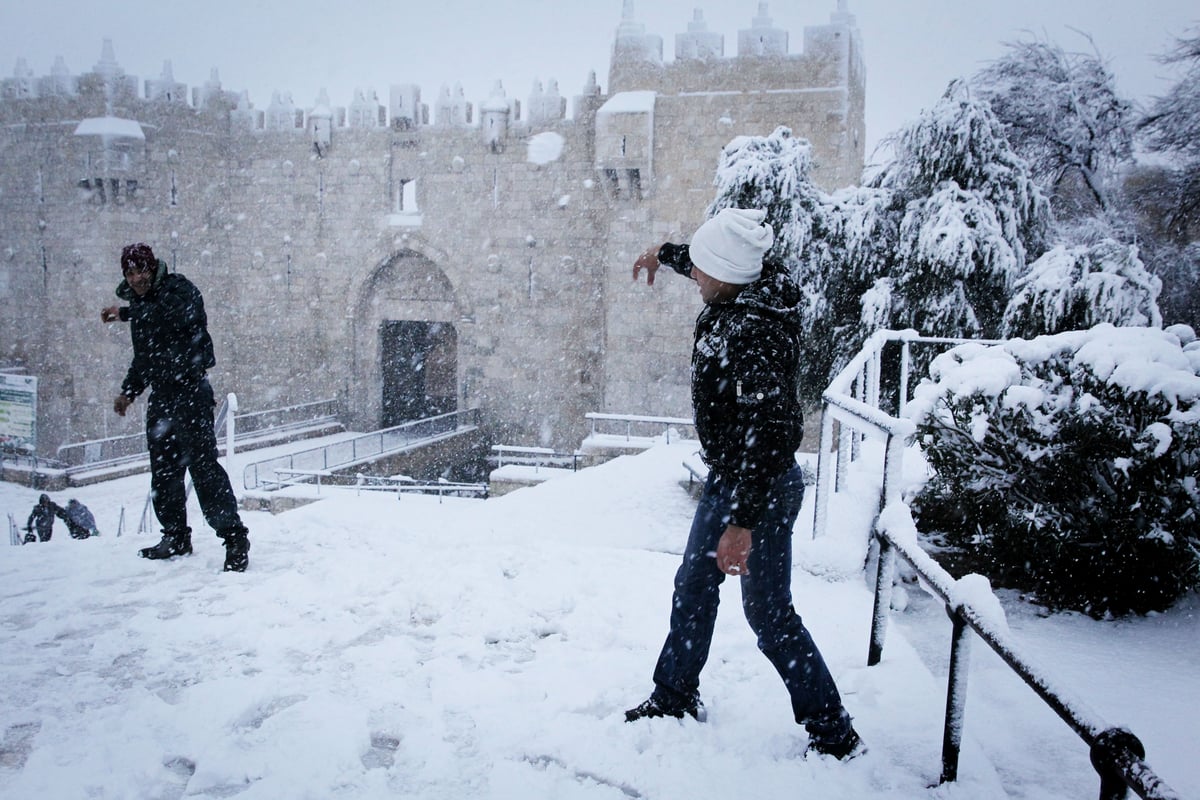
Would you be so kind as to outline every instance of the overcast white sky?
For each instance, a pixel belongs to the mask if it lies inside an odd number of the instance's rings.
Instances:
[[[117,0],[98,6],[89,0],[0,3],[0,75],[11,76],[19,56],[39,75],[48,74],[56,56],[62,55],[72,73],[88,72],[98,61],[103,37],[112,37],[119,64],[142,80],[160,76],[165,59],[172,62],[175,78],[191,87],[203,84],[215,66],[226,89],[248,90],[255,107],[266,108],[275,89],[291,91],[298,106],[312,106],[321,87],[327,87],[334,105],[348,105],[356,88],[374,89],[384,103],[390,83],[420,84],[424,101],[432,105],[442,85],[463,84],[468,101],[484,100],[495,79],[501,79],[510,97],[527,98],[534,80],[556,79],[564,97],[578,95],[592,69],[606,91],[610,46],[621,16],[622,0],[345,0],[317,3],[306,0]],[[1089,33],[1117,76],[1119,88],[1134,101],[1162,92],[1178,76],[1154,59],[1200,19],[1195,0],[1015,0],[969,4],[958,0],[848,0],[862,32],[867,66],[867,129],[869,146],[935,101],[950,79],[971,73],[1002,51],[1002,42],[1028,35],[1047,37],[1073,50],[1091,47],[1073,28]],[[724,34],[727,56],[736,53],[737,30],[748,27],[758,8],[758,0],[636,0],[636,18],[664,39],[664,57],[673,58],[674,34],[685,30],[695,8],[702,9],[709,29]],[[801,48],[803,27],[827,22],[837,0],[774,1],[767,8],[776,25],[789,30],[793,52]]]

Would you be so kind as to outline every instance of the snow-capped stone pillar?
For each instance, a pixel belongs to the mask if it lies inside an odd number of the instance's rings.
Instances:
[[[739,30],[738,56],[785,56],[788,52],[788,34],[786,30],[775,28],[772,20],[768,15],[768,2],[759,2],[758,7],[758,14],[753,18],[751,28]]]
[[[183,83],[175,82],[171,60],[165,60],[160,78],[156,80],[148,78],[145,82],[145,96],[147,100],[185,104],[187,96],[187,87]]]
[[[313,109],[308,114],[308,129],[314,152],[319,157],[326,155],[332,144],[333,113],[326,89],[322,88]]]
[[[662,64],[662,37],[645,33],[645,26],[634,19],[634,0],[624,0],[621,24],[617,28],[613,51],[613,60],[626,59],[636,61],[648,61],[658,64]]]
[[[719,33],[709,31],[703,17],[702,9],[695,9],[693,19],[688,25],[687,33],[676,34],[675,45],[675,56],[677,60],[684,59],[697,59],[701,60],[724,57],[724,36]]]
[[[497,80],[494,85],[488,98],[481,106],[481,129],[483,133],[484,140],[493,152],[499,152],[504,149],[504,143],[508,135],[511,116],[511,109],[501,81]]]

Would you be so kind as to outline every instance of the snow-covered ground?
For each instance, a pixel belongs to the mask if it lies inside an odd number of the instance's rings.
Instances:
[[[694,443],[665,445],[488,501],[321,489],[320,501],[279,515],[246,512],[253,543],[248,573],[221,574],[222,548],[191,503],[196,554],[162,564],[135,557],[158,537],[133,535],[149,483],[145,474],[53,495],[57,503],[76,496],[95,512],[103,537],[74,542],[59,523],[51,543],[0,549],[0,798],[497,798],[698,798],[735,796],[837,798],[1095,798],[1099,789],[1082,744],[980,641],[974,644],[960,781],[937,787],[949,625],[937,603],[911,590],[907,609],[894,615],[881,665],[865,667],[871,598],[861,573],[872,480],[834,503],[835,532],[811,541],[811,495],[797,524],[795,601],[828,661],[871,752],[849,764],[802,756],[806,739],[790,717],[786,694],[741,617],[737,583],[730,580],[702,690],[710,714],[707,722],[660,720],[624,724],[622,711],[645,698],[667,623],[672,578],[695,503],[680,486]],[[1199,797],[1200,605],[1193,596],[1168,613],[1144,619],[1099,622],[1075,615],[1040,616],[1009,601],[1009,626],[1030,654],[1109,722],[1130,726],[1146,743],[1150,765],[1183,797]],[[0,483],[0,506],[23,524],[38,492]],[[127,534],[114,536],[122,507]]]

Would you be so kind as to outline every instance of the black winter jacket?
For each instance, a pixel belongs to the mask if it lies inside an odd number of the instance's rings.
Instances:
[[[153,287],[145,296],[138,297],[124,280],[116,290],[117,296],[129,302],[128,306],[120,309],[120,319],[130,322],[133,348],[133,359],[122,385],[122,394],[134,399],[150,385],[158,392],[197,386],[215,364],[212,340],[207,330],[207,320],[202,296],[198,288],[182,275],[168,273],[166,263],[159,260]]]
[[[731,524],[753,529],[761,517],[769,490],[776,479],[796,464],[795,455],[803,435],[803,418],[799,398],[800,312],[801,292],[783,265],[764,261],[762,276],[728,302],[706,305],[697,318],[692,363],[692,394],[694,421],[703,450],[703,460],[720,479],[732,481]],[[684,276],[692,277],[688,246],[667,244],[660,249],[657,259]]]

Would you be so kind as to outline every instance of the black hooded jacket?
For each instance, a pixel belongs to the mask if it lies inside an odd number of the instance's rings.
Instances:
[[[120,318],[130,323],[133,348],[133,359],[122,385],[122,394],[134,399],[150,385],[157,391],[170,392],[175,389],[195,388],[215,364],[212,340],[207,330],[207,320],[202,296],[198,288],[182,275],[168,273],[166,263],[159,260],[152,290],[144,296],[138,297],[125,280],[116,289],[117,296],[129,302],[128,306],[120,309]]]
[[[762,275],[730,301],[706,305],[697,318],[692,363],[692,394],[694,419],[705,462],[720,479],[733,482],[731,524],[753,529],[764,511],[766,496],[775,480],[795,464],[795,455],[803,435],[803,418],[799,399],[800,313],[801,291],[782,264],[764,261]],[[657,259],[689,278],[692,266],[687,245],[663,245]]]

